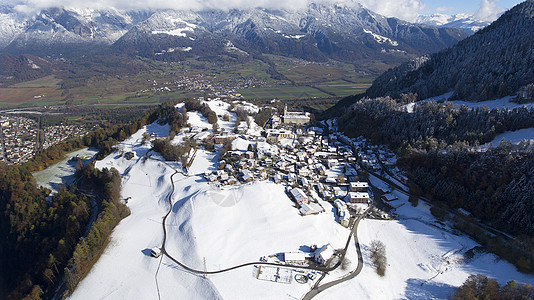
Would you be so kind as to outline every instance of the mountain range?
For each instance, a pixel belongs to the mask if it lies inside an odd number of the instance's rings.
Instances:
[[[475,15],[471,14],[460,14],[450,15],[439,13],[428,15],[421,15],[416,18],[416,23],[431,25],[439,27],[444,27],[464,29],[470,34],[472,34],[485,27],[489,25],[491,22],[481,20],[477,19]]]
[[[71,50],[92,48],[99,49],[110,46],[113,51],[163,60],[177,60],[187,57],[219,55],[245,56],[254,53],[275,54],[315,61],[324,61],[331,59],[347,61],[364,60],[377,60],[389,63],[399,63],[411,58],[448,47],[469,36],[464,30],[411,23],[377,14],[357,4],[350,5],[311,3],[304,9],[297,10],[285,9],[277,10],[260,8],[221,10],[179,10],[133,11],[56,8],[45,9],[34,15],[19,14],[13,7],[6,6],[0,7],[0,49],[13,54],[29,53],[36,55],[64,54]]]

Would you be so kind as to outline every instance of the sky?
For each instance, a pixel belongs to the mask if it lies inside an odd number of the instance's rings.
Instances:
[[[151,8],[156,9],[169,8],[184,9],[219,8],[241,8],[255,6],[270,8],[295,8],[304,7],[309,1],[324,2],[340,2],[348,4],[358,2],[371,10],[389,17],[394,17],[413,22],[419,14],[427,15],[435,13],[452,14],[465,13],[474,14],[478,19],[486,21],[493,21],[504,11],[523,1],[520,0],[293,0],[289,1],[285,0],[162,0],[37,0],[0,0],[1,3],[14,5],[17,10],[30,13],[42,8],[63,6],[80,8],[85,7],[96,8],[141,9]]]

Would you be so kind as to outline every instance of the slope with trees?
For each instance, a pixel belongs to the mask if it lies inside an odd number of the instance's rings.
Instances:
[[[438,96],[448,92],[453,91],[452,99],[460,99],[470,101],[480,101],[499,98],[506,96],[515,95],[518,90],[534,82],[534,51],[532,45],[534,38],[534,0],[527,0],[508,11],[492,24],[473,35],[461,41],[456,45],[437,53],[422,57],[389,70],[375,80],[372,86],[365,94],[370,97],[389,96],[399,97],[403,93],[417,93],[420,99]]]

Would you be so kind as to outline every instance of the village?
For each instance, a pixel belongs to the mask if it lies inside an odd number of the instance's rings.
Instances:
[[[213,131],[194,125],[181,131],[197,145],[215,144],[214,149],[220,153],[217,170],[204,172],[203,177],[213,186],[218,189],[230,189],[236,186],[251,184],[258,181],[270,181],[285,186],[286,194],[293,202],[294,211],[303,217],[320,214],[326,211],[334,211],[335,221],[340,225],[351,230],[356,218],[365,213],[367,218],[388,219],[395,215],[394,210],[403,205],[388,189],[369,186],[367,169],[379,172],[383,164],[392,167],[395,163],[395,155],[385,149],[371,145],[364,138],[352,139],[335,131],[330,134],[328,124],[311,125],[309,112],[290,112],[286,105],[282,111],[278,112],[276,106],[266,106],[274,112],[263,128],[257,125],[250,116],[246,121],[236,122],[233,132],[217,128]],[[277,282],[290,283],[294,280],[300,283],[313,281],[315,272],[303,271],[293,266],[325,268],[337,264],[344,253],[342,249],[335,249],[329,244],[323,245],[311,245],[304,251],[278,253],[265,256],[260,261],[282,265],[280,267],[264,266],[257,266],[257,279]],[[233,101],[238,103],[234,108],[256,113],[261,109],[244,102]],[[217,98],[204,100],[214,111],[217,106],[223,106],[223,102]],[[217,118],[229,120],[229,117],[220,113]],[[287,264],[289,269],[281,267]]]
[[[137,91],[136,94],[138,96],[148,92],[164,93],[180,91],[186,91],[189,93],[207,93],[216,97],[236,99],[241,99],[244,97],[237,91],[243,89],[264,87],[269,87],[273,86],[264,80],[253,77],[245,77],[221,79],[215,74],[197,74],[195,75],[183,76],[172,81],[165,81],[159,82],[153,79],[147,80],[152,87]]]
[[[88,131],[83,126],[62,124],[54,126],[45,127],[40,130],[36,121],[32,119],[20,116],[14,116],[7,114],[0,114],[0,161],[15,164],[21,164],[29,160],[37,151],[48,148],[53,145],[61,142],[73,137],[82,136]]]

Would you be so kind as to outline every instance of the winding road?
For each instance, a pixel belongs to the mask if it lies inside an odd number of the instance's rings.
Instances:
[[[172,197],[175,191],[174,176],[181,172],[166,163],[170,167],[175,171],[170,177],[171,184],[172,188],[167,197],[167,201],[169,205],[169,209],[162,221],[163,239],[161,249],[163,255],[187,271],[197,274],[203,275],[218,274],[245,267],[250,266],[262,265],[279,267],[294,268],[318,271],[325,273],[337,269],[343,261],[351,240],[352,236],[354,236],[358,254],[358,268],[349,276],[326,284],[315,288],[307,294],[306,294],[304,299],[310,299],[317,294],[326,289],[336,284],[350,279],[359,274],[363,266],[363,260],[359,244],[357,238],[357,228],[360,221],[371,207],[368,208],[353,224],[351,231],[349,235],[344,249],[340,251],[341,255],[338,262],[334,266],[328,267],[314,267],[297,265],[262,262],[257,261],[242,264],[223,269],[211,271],[205,270],[200,270],[189,267],[172,256],[166,249],[167,232],[166,225],[166,221],[172,211]]]
[[[338,284],[349,280],[355,277],[360,274],[363,268],[363,257],[361,252],[361,248],[358,239],[357,232],[357,228],[361,220],[371,208],[371,205],[363,214],[359,216],[357,220],[354,223],[351,233],[354,237],[354,240],[358,256],[358,264],[357,268],[346,276],[336,280],[327,283],[322,285],[317,286],[318,283],[320,283],[320,279],[317,283],[307,294],[305,294],[302,300],[309,300],[325,290],[334,286]]]

